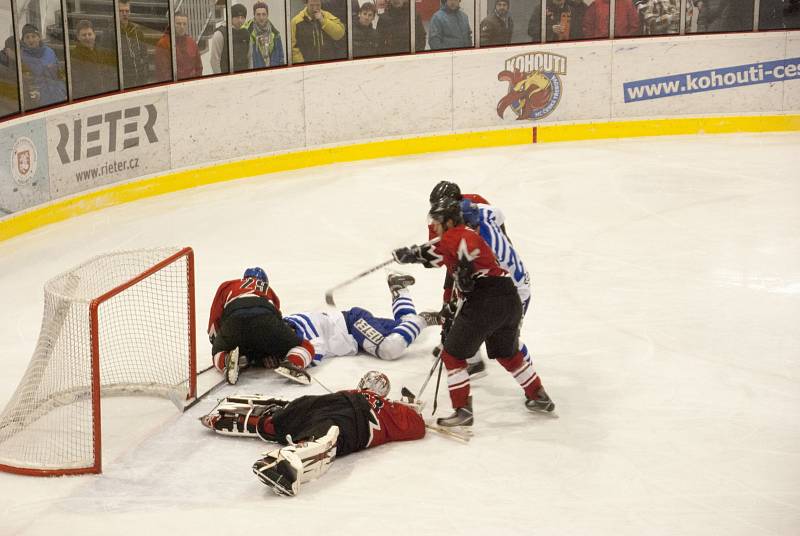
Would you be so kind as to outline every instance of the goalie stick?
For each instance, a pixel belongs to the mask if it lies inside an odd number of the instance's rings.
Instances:
[[[333,295],[335,291],[345,287],[370,274],[395,262],[394,258],[392,258],[364,271],[342,283],[335,286],[326,291],[325,296],[325,300],[328,305],[335,306],[335,301]],[[435,244],[441,239],[437,237],[419,246],[425,246]]]

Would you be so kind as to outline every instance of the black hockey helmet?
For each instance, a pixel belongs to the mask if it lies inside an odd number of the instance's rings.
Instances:
[[[459,200],[453,198],[445,197],[437,201],[433,202],[430,210],[428,214],[429,223],[437,222],[443,224],[449,220],[453,220],[455,224],[463,223],[463,219],[461,211],[461,204]]]
[[[437,201],[447,198],[458,200],[460,201],[462,197],[460,189],[458,185],[452,182],[446,181],[441,181],[433,188],[428,199],[432,207]]]

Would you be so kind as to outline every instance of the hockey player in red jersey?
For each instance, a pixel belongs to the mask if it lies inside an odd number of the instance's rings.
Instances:
[[[223,282],[218,288],[211,306],[208,327],[208,333],[212,348],[213,363],[216,368],[225,374],[228,383],[235,384],[238,379],[239,369],[250,365],[258,365],[274,368],[279,365],[280,360],[276,360],[272,356],[285,354],[292,348],[300,344],[291,329],[283,323],[280,313],[280,301],[276,293],[269,285],[268,277],[261,267],[246,269],[242,278]]]
[[[414,246],[395,250],[392,255],[398,263],[419,263],[431,268],[445,266],[455,281],[456,287],[463,300],[444,341],[441,357],[448,372],[448,385],[454,412],[450,417],[437,419],[440,426],[470,426],[473,422],[469,375],[465,360],[476,353],[479,347],[485,342],[489,359],[494,359],[510,372],[523,389],[526,396],[525,407],[532,411],[550,412],[555,408],[531,364],[525,361],[519,346],[518,338],[522,307],[515,285],[504,269],[500,267],[494,253],[478,233],[464,225],[459,202],[453,199],[446,198],[435,204],[429,213],[430,222],[441,240],[433,245]]]
[[[223,435],[258,437],[266,441],[274,441],[287,446],[269,452],[253,464],[253,471],[261,481],[279,495],[293,496],[297,494],[302,484],[323,474],[336,456],[342,456],[389,442],[421,439],[425,434],[425,424],[416,405],[387,399],[391,384],[385,374],[371,370],[363,376],[356,390],[349,390],[323,395],[303,396],[290,402],[273,398],[238,396],[228,398],[220,402],[216,408],[200,419],[205,426]]]
[[[456,183],[449,181],[441,181],[434,186],[429,196],[430,207],[434,206],[443,199],[454,199],[462,203],[462,207],[465,203],[470,203],[488,205],[489,203],[484,197],[478,194],[462,194],[460,188]],[[449,308],[455,297],[453,293],[454,289],[454,282],[449,270],[445,275],[443,286],[443,302],[442,313],[446,316],[452,312]],[[485,364],[479,351],[467,359],[467,369],[471,378],[476,379],[486,375]],[[432,224],[428,224],[429,241],[438,236]],[[449,328],[449,321],[443,328],[443,338]],[[435,356],[441,351],[441,343],[434,351]],[[473,229],[478,225],[472,225]],[[503,226],[502,231],[506,232]]]

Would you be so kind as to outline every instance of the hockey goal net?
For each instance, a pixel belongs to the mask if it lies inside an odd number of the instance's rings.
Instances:
[[[144,394],[169,398],[182,408],[185,401],[196,396],[193,250],[189,248],[160,248],[110,253],[95,257],[45,283],[44,312],[39,338],[31,361],[18,387],[0,416],[0,470],[29,475],[59,475],[101,472],[101,418],[100,396]]]

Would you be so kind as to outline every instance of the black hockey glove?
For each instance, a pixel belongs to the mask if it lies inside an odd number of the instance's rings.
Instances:
[[[394,250],[392,254],[395,261],[401,264],[419,263],[428,268],[436,267],[441,265],[442,257],[436,253],[433,244],[427,243],[420,245],[415,245]]]
[[[403,264],[420,263],[419,246],[413,245],[415,246],[399,248],[392,252],[392,256],[397,263]]]
[[[473,291],[476,283],[472,277],[473,273],[473,267],[471,262],[463,258],[461,258],[456,269],[456,283],[459,290],[462,294],[467,294]]]
[[[457,304],[456,300],[452,300],[452,301],[444,303],[440,312],[443,321],[441,331],[441,341],[443,344],[452,326],[457,309]]]

